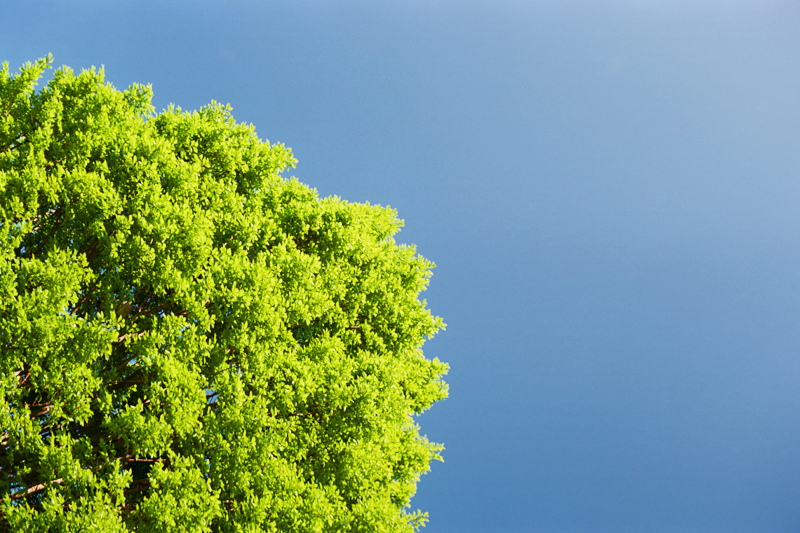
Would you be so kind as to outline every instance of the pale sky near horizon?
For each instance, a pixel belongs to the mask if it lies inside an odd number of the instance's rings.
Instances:
[[[235,119],[254,124],[260,137],[289,145],[300,162],[292,175],[326,195],[393,206],[406,223],[397,240],[413,244],[438,266],[424,298],[448,328],[425,345],[425,354],[449,362],[450,397],[418,418],[423,434],[445,445],[444,460],[423,477],[411,505],[431,514],[426,533],[800,531],[800,109],[800,4],[787,1],[505,1],[322,1],[74,2],[0,0],[0,58],[13,68],[47,54],[76,70],[105,64],[106,79],[122,90],[133,82],[153,84],[155,108],[197,109],[213,100],[232,104]]]

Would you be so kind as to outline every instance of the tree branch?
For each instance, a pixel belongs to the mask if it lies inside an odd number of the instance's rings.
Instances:
[[[14,500],[22,498],[41,491],[48,487],[48,483],[39,483],[21,491],[13,494],[10,497],[11,500]],[[63,478],[59,478],[48,482],[51,484],[59,484],[63,483]]]

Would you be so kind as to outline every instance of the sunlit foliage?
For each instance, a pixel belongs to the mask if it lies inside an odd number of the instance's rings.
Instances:
[[[424,358],[421,344],[443,326],[418,297],[429,281],[431,263],[392,239],[402,223],[391,208],[318,197],[315,190],[279,174],[296,163],[289,148],[258,139],[252,126],[235,123],[228,107],[214,103],[191,114],[174,107],[155,114],[149,86],[133,85],[122,93],[104,81],[103,71],[59,69],[40,91],[36,82],[53,61],[47,57],[10,74],[7,63],[0,72],[0,500],[0,531],[141,531],[146,532],[243,531],[412,531],[425,522],[425,514],[408,510],[418,480],[442,448],[421,436],[413,417],[447,395],[444,363]]]

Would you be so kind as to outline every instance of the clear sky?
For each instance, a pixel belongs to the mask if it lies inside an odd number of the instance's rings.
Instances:
[[[443,458],[421,482],[412,504],[431,513],[427,533],[518,532],[799,531],[800,517],[800,5],[790,1],[507,1],[135,1],[0,1],[0,57],[13,67],[49,53],[74,69],[105,65],[107,79],[121,90],[133,82],[152,83],[158,110],[172,103],[193,110],[214,100],[232,105],[236,120],[253,123],[261,137],[291,146],[300,163],[293,174],[323,194],[393,206],[407,224],[398,237],[438,264],[426,299],[449,327],[426,345],[426,354],[450,362],[450,397],[418,418],[424,433],[447,446]]]

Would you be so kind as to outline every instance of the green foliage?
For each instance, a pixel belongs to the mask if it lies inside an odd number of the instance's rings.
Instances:
[[[407,510],[417,482],[442,449],[421,436],[412,417],[446,396],[446,364],[423,357],[422,342],[444,326],[417,297],[427,285],[432,264],[392,239],[402,224],[392,209],[318,197],[315,190],[279,174],[296,163],[289,148],[259,140],[252,127],[234,122],[229,108],[215,103],[191,114],[174,107],[154,114],[150,87],[135,85],[121,93],[103,80],[103,71],[59,69],[41,91],[35,85],[53,59],[46,57],[10,76],[7,63],[0,72],[0,510],[0,531],[286,532],[411,531],[424,524],[426,514]]]

